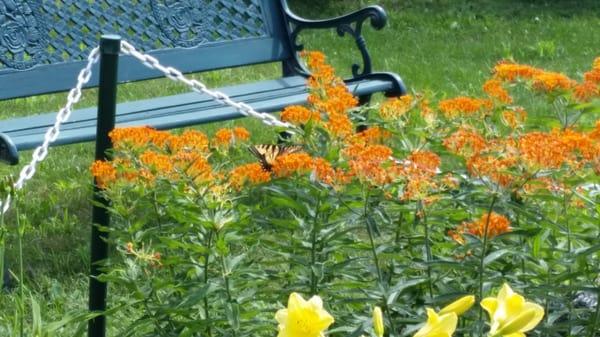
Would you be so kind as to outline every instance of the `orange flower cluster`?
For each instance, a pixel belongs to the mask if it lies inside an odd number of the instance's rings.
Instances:
[[[467,169],[470,175],[482,178],[483,177],[487,177],[502,187],[510,187],[515,181],[516,176],[509,171],[519,162],[515,156],[508,156],[504,158],[494,155],[477,155],[467,159]]]
[[[560,73],[547,71],[527,65],[517,64],[503,61],[497,64],[494,68],[494,78],[504,81],[512,82],[519,79],[532,81],[534,88],[543,91],[568,90],[572,88],[576,85],[576,82],[565,75]]]
[[[326,160],[322,158],[315,158],[313,161],[313,171],[315,175],[316,179],[326,184],[332,186],[336,190],[338,190],[345,185],[351,182],[351,175],[338,168],[334,169],[331,164]]]
[[[478,154],[488,147],[488,144],[484,138],[480,134],[473,130],[463,127],[455,132],[443,141],[443,145],[451,152],[467,158]]]
[[[248,140],[250,138],[250,134],[248,130],[242,127],[236,127],[232,129],[224,128],[217,130],[212,141],[213,147],[220,148],[227,148],[235,145],[239,142],[243,142]]]
[[[229,175],[229,182],[231,186],[235,189],[239,190],[247,184],[255,185],[267,182],[271,179],[271,174],[263,169],[261,165],[257,163],[252,163],[243,165],[237,167],[232,170]]]
[[[461,96],[455,98],[443,100],[439,102],[439,109],[444,113],[447,118],[455,118],[461,115],[472,115],[476,113],[491,109],[493,105],[492,101],[485,99],[480,99]]]
[[[400,118],[406,114],[413,106],[414,98],[410,95],[407,95],[395,98],[391,98],[383,102],[380,107],[379,112],[380,116],[385,120],[396,120]]]
[[[533,87],[539,90],[549,92],[557,90],[567,90],[573,88],[575,85],[577,83],[565,75],[560,73],[552,72],[544,72],[537,75],[533,77]]]
[[[140,127],[136,127],[114,128],[109,134],[114,148],[117,149],[124,148],[130,146],[139,148],[151,143],[159,147],[161,147],[165,145],[167,141],[171,136],[168,132],[160,131],[148,126],[142,126]]]
[[[465,240],[463,236],[466,233],[482,238],[486,236],[489,238],[493,238],[497,236],[511,231],[510,222],[505,216],[491,211],[489,215],[486,213],[477,221],[469,223],[463,223],[454,230],[449,231],[448,235],[457,242],[461,244],[465,244]],[[487,232],[485,231],[487,226]]]
[[[438,155],[430,151],[418,150],[419,151],[414,151],[407,157],[406,162],[400,173],[402,178],[406,182],[402,197],[403,200],[425,200],[426,202],[431,199],[429,196],[432,190],[438,186],[433,179],[438,172],[442,161]]]
[[[94,161],[91,166],[90,169],[93,177],[95,177],[98,187],[103,189],[107,188],[109,184],[113,183],[117,178],[117,172],[114,166],[110,162],[102,161]]]
[[[366,129],[351,136],[347,140],[349,144],[357,144],[368,145],[381,144],[386,139],[391,138],[391,133],[388,131],[381,128],[377,126],[373,126]]]
[[[506,61],[501,61],[494,67],[493,72],[494,77],[501,80],[506,81],[512,82],[518,79],[532,79],[536,76],[544,72],[542,69],[536,68],[528,65],[518,64]]]
[[[301,126],[306,124],[310,121],[320,121],[321,119],[320,113],[311,110],[303,106],[294,105],[285,108],[281,113],[280,117],[282,121],[288,122],[295,125]]]
[[[272,170],[275,176],[280,177],[289,177],[295,174],[304,174],[312,172],[312,158],[308,154],[300,152],[301,153],[293,153],[285,155],[279,156],[275,159],[272,166]]]
[[[515,129],[521,126],[526,122],[527,114],[525,110],[521,108],[518,108],[514,110],[504,110],[501,115],[503,123],[510,127],[511,129]]]
[[[565,143],[560,138],[558,133],[531,132],[520,137],[518,144],[520,154],[524,161],[530,166],[536,169],[540,168],[551,169],[556,169],[561,167],[565,161],[568,155],[568,149]]]
[[[350,168],[349,174],[358,178],[361,182],[376,186],[382,186],[392,181],[397,172],[391,168],[392,164],[389,159],[392,154],[392,150],[388,147],[383,145],[372,145],[354,144],[348,146],[343,152],[349,159],[348,163]]]
[[[353,126],[351,121],[347,114],[348,110],[357,106],[358,102],[356,98],[349,92],[341,78],[336,77],[333,68],[329,65],[325,63],[325,57],[322,53],[316,52],[311,52],[302,54],[306,57],[309,68],[312,73],[308,81],[308,85],[310,92],[307,100],[316,112],[312,112],[319,115],[323,114],[327,116],[325,127],[334,137],[343,139],[353,133]]]
[[[193,151],[208,152],[208,147],[209,143],[208,138],[205,134],[199,131],[195,130],[185,130],[180,136],[172,135],[168,138],[168,142],[167,142],[170,152],[175,153],[181,151]]]
[[[600,96],[600,92],[599,88],[600,82],[600,56],[594,60],[592,68],[590,71],[584,73],[584,78],[583,82],[577,85],[574,89],[573,95],[577,101],[582,102],[586,102],[596,97]]]
[[[502,86],[502,82],[497,79],[490,79],[484,83],[483,88],[484,92],[490,97],[498,100],[503,103],[508,104],[512,104],[513,100],[507,90]]]

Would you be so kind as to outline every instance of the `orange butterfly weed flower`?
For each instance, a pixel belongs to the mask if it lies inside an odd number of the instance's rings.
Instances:
[[[483,88],[484,91],[489,97],[494,98],[505,104],[510,104],[514,101],[507,90],[502,86],[502,82],[497,79],[490,79],[484,83]]]
[[[379,114],[384,120],[397,120],[403,116],[412,108],[414,100],[413,96],[409,95],[405,95],[400,97],[387,99],[380,105]]]
[[[445,139],[443,141],[443,145],[451,152],[467,158],[478,154],[488,147],[488,143],[480,134],[473,130],[463,127],[455,132]]]
[[[348,90],[346,86],[342,83],[325,87],[325,94],[321,103],[321,109],[325,111],[328,114],[343,114],[347,113],[347,110],[355,107],[358,105],[358,101]]]
[[[139,147],[147,145],[152,140],[152,136],[157,130],[148,126],[135,126],[137,127],[117,128],[114,129],[108,134],[115,148],[118,149],[128,145],[131,146]]]
[[[569,150],[565,143],[560,138],[556,133],[533,132],[522,135],[518,140],[518,148],[521,158],[530,166],[534,168],[548,168],[555,169],[560,168],[567,159]]]
[[[386,139],[391,138],[391,133],[388,131],[381,128],[377,126],[373,126],[366,129],[351,136],[347,140],[349,144],[356,144],[369,145],[380,144]]]
[[[92,175],[96,180],[98,187],[102,189],[106,189],[110,184],[117,180],[117,171],[111,162],[104,161],[98,160],[93,162],[90,168]]]
[[[280,116],[281,120],[299,126],[306,124],[310,121],[320,121],[321,118],[320,113],[311,110],[303,106],[295,105],[286,107],[282,112]]]
[[[251,163],[243,165],[237,167],[232,170],[229,175],[229,182],[234,189],[239,190],[248,184],[255,185],[263,183],[270,181],[271,177],[270,172],[265,171],[259,163]]]
[[[492,181],[505,188],[510,186],[515,182],[516,176],[510,173],[510,169],[516,166],[518,159],[513,156],[508,156],[504,158],[494,155],[477,155],[470,157],[467,161],[467,170],[471,176],[479,177],[480,178],[487,177]]]
[[[433,152],[429,151],[417,150],[419,151],[414,151],[407,157],[408,165],[412,167],[417,170],[417,174],[421,175],[432,176],[437,174],[441,164],[441,160],[439,156]]]
[[[575,86],[576,82],[565,75],[560,73],[552,72],[543,72],[538,74],[533,77],[533,88],[544,91],[566,90],[570,89]]]
[[[573,157],[573,160],[580,160],[582,164],[592,161],[600,156],[600,145],[588,134],[575,131],[570,129],[560,131],[559,135],[562,141],[570,152]]]
[[[186,130],[180,135],[173,135],[169,138],[167,143],[170,151],[174,153],[184,150],[206,152],[208,152],[208,148],[209,142],[208,137],[203,133],[199,131],[195,130]]]
[[[497,236],[511,231],[510,222],[506,217],[500,214],[493,212],[489,214],[485,214],[477,221],[468,225],[467,228],[467,232],[478,237],[482,238],[485,236],[492,238]],[[487,234],[486,231],[486,225],[487,227]]]
[[[336,113],[334,114],[329,114],[327,122],[325,123],[325,127],[330,134],[335,137],[341,139],[345,138],[353,133],[353,125],[349,117],[346,114]]]
[[[491,101],[486,99],[480,99],[461,96],[455,98],[443,100],[439,102],[439,108],[444,114],[448,118],[455,118],[460,115],[472,115],[487,109],[491,109],[493,105]]]
[[[589,134],[589,136],[597,141],[600,141],[600,120],[597,120],[595,124],[595,129],[592,130]]]
[[[171,176],[174,170],[174,166],[171,158],[167,155],[155,152],[151,150],[146,150],[141,154],[139,158],[142,163],[149,168],[152,172],[156,173],[165,177]]]
[[[350,169],[349,173],[353,176],[357,177],[361,182],[373,185],[380,186],[390,182],[395,171],[386,167],[393,152],[389,147],[382,145],[369,145],[353,144],[344,149],[343,154],[350,158],[349,163]]]
[[[502,122],[511,128],[515,129],[521,126],[525,123],[527,115],[526,111],[520,107],[515,110],[504,110],[501,114]]]
[[[332,186],[336,190],[340,190],[343,186],[348,184],[351,180],[351,175],[338,168],[337,170],[333,168],[330,162],[329,162],[323,158],[315,158],[313,161],[313,171],[315,175],[316,179],[326,184]]]
[[[528,65],[518,64],[506,61],[500,61],[493,69],[493,76],[498,79],[511,82],[520,79],[531,79],[535,76],[545,71]]]
[[[590,71],[584,73],[584,82],[588,82],[593,83],[597,85],[600,84],[600,57],[599,57],[594,60],[592,68]]]
[[[579,102],[587,102],[594,98],[599,96],[600,92],[598,88],[598,84],[591,81],[584,81],[584,82],[575,86],[573,90],[573,95],[575,99]]]
[[[222,128],[217,131],[214,136],[212,142],[212,146],[219,148],[226,148],[234,145],[239,142],[242,142],[248,140],[250,136],[250,132],[246,129],[242,127],[235,127],[234,129]]]
[[[195,183],[200,184],[204,183],[209,182],[213,179],[213,175],[212,168],[207,159],[203,156],[199,156],[192,161],[185,171],[186,175],[194,180]]]
[[[276,157],[273,163],[272,168],[273,173],[278,177],[287,177],[291,176],[295,174],[303,174],[308,173],[312,171],[312,158],[308,154],[300,152],[301,153],[294,153],[283,155]]]
[[[509,220],[504,216],[495,212],[491,212],[488,216],[487,212],[479,220],[469,223],[464,223],[460,225],[454,230],[449,231],[448,234],[452,239],[461,244],[466,243],[462,234],[467,233],[480,238],[488,237],[490,239],[502,234],[512,231]],[[485,231],[487,226],[487,232]]]

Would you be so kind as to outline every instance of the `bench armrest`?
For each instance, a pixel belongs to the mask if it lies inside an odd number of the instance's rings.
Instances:
[[[372,27],[378,30],[382,29],[387,23],[387,15],[383,8],[379,6],[370,6],[354,12],[341,16],[329,19],[317,20],[310,20],[302,18],[293,13],[287,5],[286,1],[282,1],[287,19],[290,28],[289,32],[292,46],[297,51],[303,50],[304,46],[296,41],[300,32],[306,29],[330,29],[335,28],[339,36],[350,35],[354,38],[362,57],[362,66],[356,63],[352,65],[352,71],[353,77],[360,77],[372,73],[372,67],[371,58],[367,49],[366,42],[362,35],[362,28],[365,21],[369,19]]]

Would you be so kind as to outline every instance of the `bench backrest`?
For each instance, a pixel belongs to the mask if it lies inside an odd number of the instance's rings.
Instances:
[[[0,0],[0,100],[67,90],[75,84],[77,72],[81,69],[90,50],[97,45],[102,34],[118,34],[130,42],[139,50],[150,52],[164,63],[186,72],[193,72],[289,59],[292,54],[282,12],[282,0],[33,0]],[[149,69],[129,57],[121,59],[119,81],[123,82],[154,78],[162,75]],[[90,86],[97,86],[97,76],[93,76]]]

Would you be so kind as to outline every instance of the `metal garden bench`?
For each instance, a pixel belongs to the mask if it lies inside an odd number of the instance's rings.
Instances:
[[[347,87],[364,103],[376,92],[382,92],[389,96],[401,96],[406,90],[399,76],[393,73],[372,71],[371,61],[362,32],[363,24],[368,21],[375,29],[384,28],[387,18],[382,7],[371,6],[347,15],[327,20],[306,20],[292,13],[284,0],[215,0],[193,1],[149,0],[49,1],[0,0],[0,100],[71,90],[68,96],[66,110],[0,121],[0,161],[15,165],[19,163],[19,151],[37,148],[29,171],[26,165],[17,184],[17,189],[35,173],[35,163],[45,159],[49,145],[63,145],[96,140],[96,159],[103,159],[111,145],[107,133],[116,126],[148,125],[158,129],[168,129],[253,115],[269,123],[268,115],[255,112],[275,112],[288,105],[305,103],[307,98],[305,80],[310,74],[297,56],[304,47],[298,41],[299,32],[309,29],[335,29],[340,36],[348,34],[354,38],[362,59],[362,63],[352,65],[352,77],[346,80]],[[269,62],[282,63],[282,76],[277,79],[231,86],[211,91],[201,83],[187,80],[182,73],[199,72]],[[156,78],[164,76],[184,82],[196,92],[116,104],[117,84]],[[100,312],[106,308],[106,284],[96,279],[100,272],[97,262],[107,258],[106,234],[93,225],[91,247],[90,310]],[[98,107],[70,111],[70,107],[78,100],[84,83],[86,87],[99,87]],[[93,337],[105,337],[105,317],[100,315],[90,321],[88,333]],[[105,208],[96,206],[93,212],[93,223],[108,227],[109,215]],[[6,211],[10,203],[8,198],[0,207],[0,212]],[[109,203],[96,193],[97,204]],[[92,67],[100,59],[99,72]]]
[[[282,62],[283,76],[279,79],[251,83],[219,89],[238,101],[246,102],[259,111],[275,112],[287,105],[304,103],[306,98],[305,77],[309,74],[298,59],[297,53],[303,47],[297,40],[299,32],[308,29],[336,28],[339,35],[351,34],[362,56],[362,64],[353,66],[353,77],[347,80],[348,87],[364,101],[374,92],[384,92],[389,95],[402,95],[405,91],[403,83],[397,74],[373,72],[370,57],[361,33],[363,23],[368,20],[375,29],[384,28],[387,17],[382,8],[376,6],[368,7],[348,15],[328,20],[305,20],[292,13],[284,0],[220,0],[202,1],[137,0],[133,2],[121,0],[87,1],[64,0],[43,2],[15,0],[0,0],[0,100],[64,91],[71,87],[90,50],[97,45],[101,33],[117,33],[139,49],[160,59],[163,63],[185,72],[198,72],[268,62]],[[239,112],[215,103],[212,98],[192,93],[124,103],[117,106],[116,125],[150,125],[160,130],[241,117]],[[42,142],[47,128],[53,125],[55,112],[0,121],[0,160],[14,165],[19,162],[19,151],[31,149]],[[96,136],[96,108],[74,110],[70,121],[63,124],[61,135],[53,145],[61,145],[95,140]],[[130,57],[120,59],[119,83],[157,78],[165,75],[149,69]],[[93,76],[87,87],[98,86],[98,76]]]

